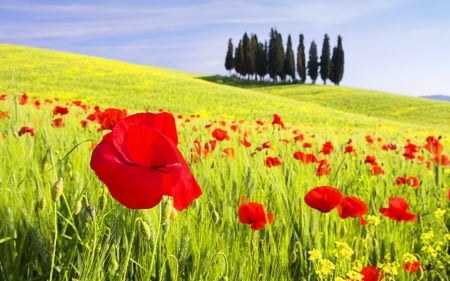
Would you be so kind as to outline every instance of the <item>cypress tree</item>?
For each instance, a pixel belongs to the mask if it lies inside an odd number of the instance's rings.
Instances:
[[[264,45],[262,43],[258,43],[257,47],[256,56],[256,72],[262,81],[267,74],[267,40]]]
[[[234,59],[233,54],[234,50],[233,45],[231,37],[228,42],[228,46],[225,61],[225,67],[227,71],[231,72],[232,69],[234,69]]]
[[[330,49],[329,38],[327,34],[325,34],[322,47],[322,51],[320,59],[320,75],[324,85],[326,84],[326,80],[329,78],[330,74],[330,63],[331,65],[330,56]]]
[[[312,81],[312,84],[315,84],[315,82],[318,76],[318,66],[319,66],[318,62],[317,51],[317,47],[314,41],[312,41],[310,46],[309,53],[308,70],[308,74]]]
[[[284,66],[284,71],[287,76],[290,76],[292,81],[296,80],[295,79],[295,69],[294,54],[292,49],[292,45],[291,36],[289,35],[288,37],[286,50]]]
[[[284,49],[282,43],[282,38],[280,34],[276,30],[272,28],[271,31],[270,36],[268,56],[268,72],[271,78],[276,82],[278,76],[283,79],[284,73]]]
[[[247,34],[245,32],[242,40],[243,44],[243,73],[248,76],[247,79],[251,75],[255,73],[255,60],[254,51],[252,48],[251,40]]]
[[[243,66],[244,64],[243,60],[244,56],[243,53],[242,40],[240,40],[238,45],[235,50],[235,70],[239,75],[243,76],[244,74]]]
[[[338,35],[338,40],[337,45],[338,46],[333,48],[333,52],[331,60],[331,64],[330,79],[335,85],[339,85],[341,80],[342,80],[344,72],[344,52],[342,44],[342,37]]]
[[[251,74],[254,75],[254,79],[257,80],[257,61],[258,43],[258,39],[256,34],[253,34],[251,37],[250,41],[251,57]]]
[[[299,39],[299,44],[297,48],[297,72],[300,78],[300,82],[303,83],[305,82],[306,78],[306,64],[305,55],[304,38],[303,34],[300,34]]]

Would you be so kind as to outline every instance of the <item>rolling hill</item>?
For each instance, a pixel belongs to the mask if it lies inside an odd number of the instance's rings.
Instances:
[[[80,99],[89,104],[105,107],[109,106],[126,108],[132,111],[147,110],[154,111],[162,109],[181,114],[198,114],[207,119],[270,119],[273,113],[280,113],[286,122],[297,126],[346,127],[375,129],[380,125],[398,129],[448,131],[450,127],[450,104],[441,102],[353,88],[315,85],[250,85],[230,84],[221,79],[215,80],[190,74],[161,68],[132,64],[92,57],[13,45],[0,45],[1,58],[0,79],[0,92],[15,93],[27,92],[31,97],[46,98],[57,97],[62,100]]]

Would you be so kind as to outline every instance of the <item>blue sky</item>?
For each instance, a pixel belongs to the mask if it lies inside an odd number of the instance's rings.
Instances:
[[[294,48],[298,46],[298,35],[304,33],[307,51],[312,40],[316,41],[320,52],[325,32],[330,36],[331,48],[336,44],[337,36],[342,35],[345,54],[345,71],[342,85],[367,89],[372,89],[413,96],[440,94],[450,95],[450,0],[362,0],[233,1],[209,1],[205,0],[185,1],[147,1],[141,0],[113,1],[68,1],[62,0],[30,1],[4,1],[0,1],[0,42],[38,47],[110,58],[134,63],[164,67],[199,74],[225,74],[224,61],[229,37],[236,44],[245,32],[257,34],[260,40],[268,40],[270,28],[274,27],[282,34],[285,45],[288,34],[292,36]]]

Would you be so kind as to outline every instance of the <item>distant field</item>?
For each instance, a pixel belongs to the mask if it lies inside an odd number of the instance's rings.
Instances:
[[[361,280],[370,275],[373,280],[450,280],[450,104],[345,87],[300,85],[262,85],[220,77],[202,77],[170,70],[84,56],[16,46],[0,45],[0,279],[9,281],[174,280],[349,281]],[[185,209],[176,211],[173,197],[188,194],[177,185],[191,173],[204,193]],[[110,192],[113,183],[121,195],[137,201],[163,193],[163,199],[153,208],[140,210],[128,209],[113,198]],[[155,121],[154,116],[138,124],[124,115],[147,112],[169,111],[174,118]],[[116,179],[105,184],[89,165],[100,148],[114,155],[97,162],[97,168],[106,169],[103,176]],[[142,181],[144,191],[138,196],[129,196]],[[183,170],[182,178],[171,175]],[[111,172],[108,165],[118,168]]]
[[[290,99],[315,104],[345,112],[359,114],[376,118],[380,118],[407,123],[413,123],[422,125],[439,127],[443,129],[450,128],[450,103],[422,98],[398,95],[375,91],[362,89],[323,85],[300,85],[296,84],[292,85],[271,85],[271,83],[263,83],[261,86],[259,83],[244,81],[237,81],[233,79],[213,76],[205,79],[210,81],[222,84],[228,84],[235,85],[239,87],[250,88],[256,91]]]

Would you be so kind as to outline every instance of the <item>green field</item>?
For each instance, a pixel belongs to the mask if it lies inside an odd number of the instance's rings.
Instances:
[[[0,100],[0,280],[361,280],[360,270],[367,265],[377,266],[383,273],[385,280],[449,280],[450,256],[450,167],[441,157],[450,155],[450,103],[344,87],[313,85],[257,85],[222,77],[204,77],[166,69],[137,65],[91,57],[10,45],[0,45]],[[170,219],[172,201],[167,197],[157,206],[148,210],[130,210],[117,203],[89,166],[93,148],[101,141],[104,134],[95,121],[85,121],[95,107],[127,109],[127,113],[169,111],[176,117],[180,149],[204,193],[189,207]],[[345,195],[358,197],[368,205],[367,226],[362,226],[357,218],[342,219],[337,212],[322,213],[309,207],[303,199],[308,190],[321,185],[335,186]],[[274,214],[273,222],[257,232],[239,221],[238,210],[242,196],[264,205],[267,211]],[[387,206],[390,197],[403,197],[409,202],[409,210],[418,216],[416,222],[398,222],[381,215],[379,209]],[[292,156],[299,151],[314,154],[328,165],[330,171],[318,177],[319,163],[305,164]],[[205,152],[204,145],[214,139],[211,132],[216,128],[226,129],[231,139],[216,142],[216,147]],[[65,182],[62,197],[56,201],[52,198],[52,187],[59,177]],[[426,145],[430,135],[442,145],[438,161]],[[398,177],[418,177],[419,187],[395,184]],[[410,143],[417,147],[414,159],[406,159],[404,147]],[[374,156],[383,173],[374,173],[374,165],[366,163],[366,156]],[[404,269],[405,263],[419,261],[421,267],[414,273]],[[56,105],[68,108],[69,114],[61,116],[52,113]],[[279,158],[281,166],[267,167],[267,157]],[[280,115],[285,126],[272,125],[274,113]],[[334,150],[329,154],[323,153],[323,145],[330,141]],[[18,133],[23,126],[33,128],[35,135]],[[52,123],[55,118],[62,118],[64,126],[59,127]],[[352,153],[343,153],[348,144],[355,148]],[[241,145],[244,138],[252,144],[249,148]],[[24,92],[29,100],[21,105]],[[268,141],[271,148],[262,148]]]

